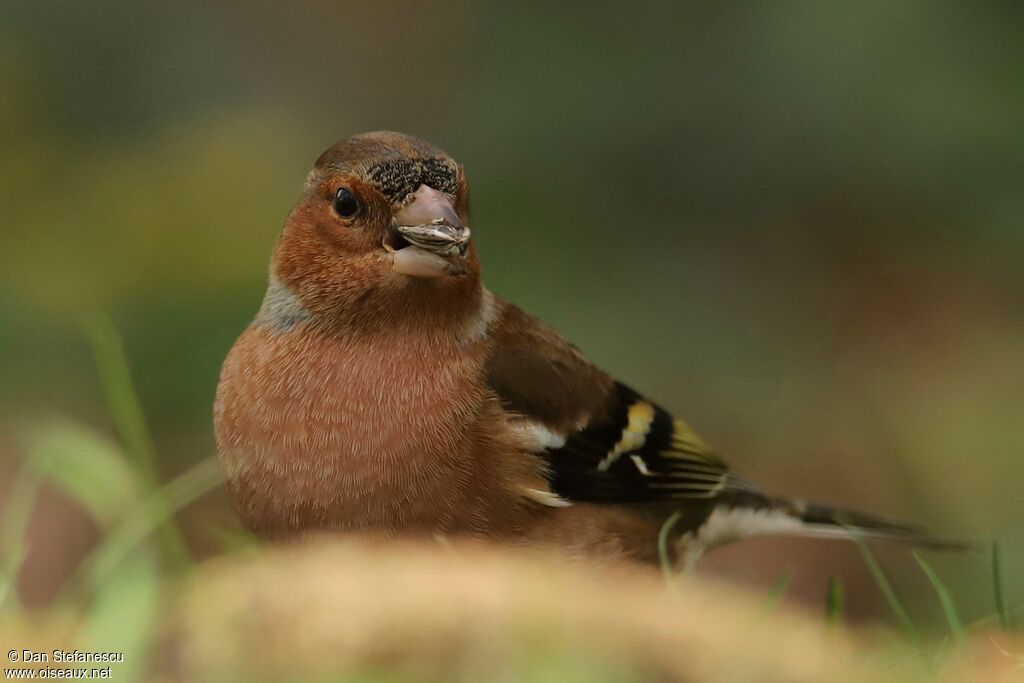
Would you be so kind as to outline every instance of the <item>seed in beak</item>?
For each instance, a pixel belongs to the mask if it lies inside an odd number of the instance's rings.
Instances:
[[[436,220],[428,224],[412,225],[398,225],[396,229],[400,236],[409,243],[428,251],[444,256],[464,256],[469,244],[471,234],[469,228],[460,225],[455,226]]]

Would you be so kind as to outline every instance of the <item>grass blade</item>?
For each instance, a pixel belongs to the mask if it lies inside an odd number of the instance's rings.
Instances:
[[[909,615],[897,596],[889,580],[872,552],[865,542],[854,529],[847,527],[851,536],[871,574],[894,614],[909,638],[916,646],[920,646],[921,641],[920,636]]]
[[[262,546],[263,542],[261,538],[239,525],[230,525],[223,524],[211,526],[202,534],[203,538],[217,547],[224,554],[244,554],[254,552]],[[437,539],[442,546],[449,542],[446,538],[438,535]]]
[[[770,587],[766,596],[764,606],[766,611],[772,611],[778,606],[788,587],[792,578],[792,571],[787,571],[777,577]]]
[[[137,498],[134,474],[124,461],[118,448],[100,434],[69,420],[57,419],[27,430],[23,437],[24,449],[27,455],[12,484],[10,496],[3,519],[0,539],[3,559],[0,563],[0,607],[6,603],[17,604],[15,586],[17,577],[28,550],[25,538],[28,524],[42,485],[49,483],[86,509],[102,527],[124,513]]]
[[[80,567],[79,576],[72,586],[72,590],[84,590],[91,593],[104,584],[121,563],[142,541],[171,521],[173,515],[206,493],[220,486],[222,481],[218,460],[212,457],[204,460],[190,468],[143,501],[137,508],[129,512],[111,531]]]
[[[156,490],[158,482],[155,446],[132,378],[126,353],[120,336],[110,318],[102,314],[97,314],[85,319],[84,328],[92,347],[95,361],[108,405],[124,446],[126,455],[137,471],[144,492],[148,493]],[[183,539],[177,526],[172,522],[160,526],[159,542],[164,553],[173,566],[182,567],[188,562],[189,556]]]
[[[123,654],[123,661],[115,666],[112,678],[125,683],[134,683],[141,680],[152,659],[151,655],[160,644],[156,631],[161,613],[161,586],[159,560],[154,547],[140,549],[118,567],[104,586],[100,588],[83,616],[77,646],[86,651],[115,650]]]
[[[0,563],[0,609],[9,605],[17,608],[19,604],[16,588],[18,573],[27,553],[26,533],[28,524],[44,479],[45,463],[31,462],[41,457],[40,452],[36,452],[23,464],[13,482],[7,503],[2,528],[2,543],[3,557]]]
[[[993,541],[991,551],[991,562],[992,580],[995,605],[1000,625],[1003,630],[1009,630],[1014,627],[1013,617],[1006,604],[1003,588],[1001,565],[1001,556],[1000,547],[997,541]]]
[[[956,610],[951,594],[928,563],[920,556],[918,552],[914,551],[913,556],[931,583],[938,597],[952,634],[957,640],[962,640],[964,636],[964,630]]]
[[[126,353],[121,339],[112,321],[105,315],[97,314],[87,319],[84,327],[91,345],[94,358],[108,405],[129,459],[150,482],[155,482],[157,477],[156,450],[131,375]]]
[[[26,465],[37,469],[42,478],[85,509],[100,526],[106,528],[138,502],[138,477],[124,457],[121,449],[106,436],[92,429],[67,419],[53,419],[27,431],[25,441],[32,456]]]
[[[841,623],[844,609],[844,587],[842,581],[837,577],[831,577],[828,583],[826,598],[826,620],[829,625],[837,625]]]
[[[662,573],[671,593],[675,595],[677,590],[672,559],[669,552],[668,543],[672,530],[681,518],[682,512],[677,510],[663,523],[659,531],[657,542],[658,542],[659,559]]]

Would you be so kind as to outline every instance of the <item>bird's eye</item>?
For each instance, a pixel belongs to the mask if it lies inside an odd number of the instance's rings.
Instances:
[[[333,200],[333,209],[341,218],[351,218],[359,212],[360,208],[359,201],[351,191],[344,187],[338,189]]]

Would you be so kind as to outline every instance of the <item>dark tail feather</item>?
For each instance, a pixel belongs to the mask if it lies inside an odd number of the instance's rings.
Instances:
[[[839,509],[817,504],[794,501],[778,501],[805,525],[808,535],[816,535],[836,537],[853,535],[862,537],[866,540],[880,540],[897,542],[928,549],[950,551],[976,551],[980,548],[974,544],[960,539],[937,536],[925,529],[854,511]]]

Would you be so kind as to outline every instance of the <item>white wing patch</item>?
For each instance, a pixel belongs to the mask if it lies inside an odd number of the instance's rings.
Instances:
[[[566,437],[553,431],[542,423],[526,420],[514,420],[510,425],[522,439],[524,447],[535,453],[562,448],[566,442]]]
[[[636,467],[641,474],[645,476],[652,476],[652,474],[641,456],[636,454],[631,455],[631,459]]]
[[[522,493],[525,497],[536,502],[549,507],[562,508],[571,506],[571,502],[550,491],[527,487],[523,487]]]

